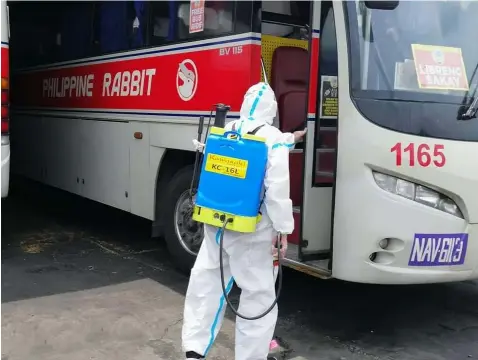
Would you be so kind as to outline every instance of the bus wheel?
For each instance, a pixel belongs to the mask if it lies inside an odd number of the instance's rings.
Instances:
[[[164,233],[168,249],[174,259],[175,263],[182,272],[189,273],[193,265],[200,248],[203,238],[203,225],[192,220],[193,208],[192,204],[189,198],[189,192],[193,171],[193,167],[189,166],[177,172],[170,181],[166,190],[165,196],[164,217]]]

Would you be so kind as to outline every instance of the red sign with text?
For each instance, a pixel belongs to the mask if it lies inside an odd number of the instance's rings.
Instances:
[[[205,8],[205,0],[190,0],[190,6],[189,29],[189,33],[201,32],[204,30]]]
[[[469,87],[464,63],[460,48],[426,45],[412,44],[412,48],[419,87],[424,89],[447,90],[468,90]]]
[[[212,105],[221,102],[231,106],[231,111],[239,111],[245,93],[252,84],[252,74],[260,71],[259,62],[256,71],[252,70],[251,59],[260,57],[260,46],[249,44],[229,46],[236,48],[235,52],[231,50],[224,56],[226,46],[199,51],[196,49],[179,53],[173,48],[170,55],[159,50],[157,54],[139,55],[131,54],[131,58],[113,60],[101,59],[93,63],[38,70],[20,73],[15,76],[15,89],[19,92],[19,96],[14,98],[15,106],[90,109],[144,110],[163,111],[209,111]]]

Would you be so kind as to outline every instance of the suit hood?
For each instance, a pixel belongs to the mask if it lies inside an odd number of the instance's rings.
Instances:
[[[253,130],[259,126],[266,124],[271,125],[277,113],[277,104],[273,90],[268,84],[261,82],[250,87],[246,93],[241,107],[239,120],[240,124],[238,131],[243,134]]]

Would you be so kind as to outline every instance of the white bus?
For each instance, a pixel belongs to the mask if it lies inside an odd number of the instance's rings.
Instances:
[[[8,13],[7,1],[1,0],[0,4],[1,47],[1,198],[7,198],[9,191],[10,163],[10,151],[9,128],[9,84],[10,80],[9,67],[9,36]]]
[[[445,282],[478,278],[478,160],[473,156],[478,153],[477,84],[478,46],[475,24],[478,13],[478,2],[469,1],[289,1],[285,2],[211,1],[129,1],[121,2],[15,2],[11,4],[12,52],[15,66],[13,104],[15,171],[38,181],[152,220],[154,236],[163,235],[178,267],[189,271],[202,240],[202,228],[190,218],[191,205],[188,199],[194,156],[192,141],[196,136],[199,117],[208,115],[215,103],[230,105],[229,120],[237,117],[246,88],[261,80],[261,58],[279,104],[277,126],[285,132],[308,127],[306,141],[290,153],[290,184],[296,225],[287,254],[286,265],[314,276],[366,283],[397,284]]]

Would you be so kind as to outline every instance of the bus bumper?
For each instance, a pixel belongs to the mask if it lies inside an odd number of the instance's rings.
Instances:
[[[414,244],[409,244],[402,249],[397,251],[391,250],[388,254],[394,255],[388,259],[365,259],[361,267],[362,271],[357,273],[362,275],[355,279],[343,279],[345,280],[380,284],[414,284],[437,283],[454,282],[478,279],[478,224],[469,224],[465,232],[462,233],[462,238],[466,239],[466,247],[462,264],[445,265],[441,265],[438,260],[440,252],[447,252],[447,247],[440,244],[438,238],[428,249],[425,245],[421,250],[422,264],[413,260],[413,252]],[[448,255],[444,255],[443,258],[451,258],[454,256],[458,258],[459,254],[455,252]],[[435,262],[427,260],[427,258],[433,259],[435,257]],[[377,251],[377,253],[387,253],[386,251]],[[367,280],[361,281],[360,277]]]
[[[366,211],[357,212],[355,216],[347,219],[347,226],[335,227],[336,232],[343,236],[334,239],[332,276],[342,280],[361,283],[384,284],[420,284],[453,282],[478,279],[478,224],[470,223],[466,220],[409,200],[394,196],[385,192],[374,191],[368,193],[372,203],[381,205],[368,207]],[[350,238],[354,241],[339,241],[343,238]]]

